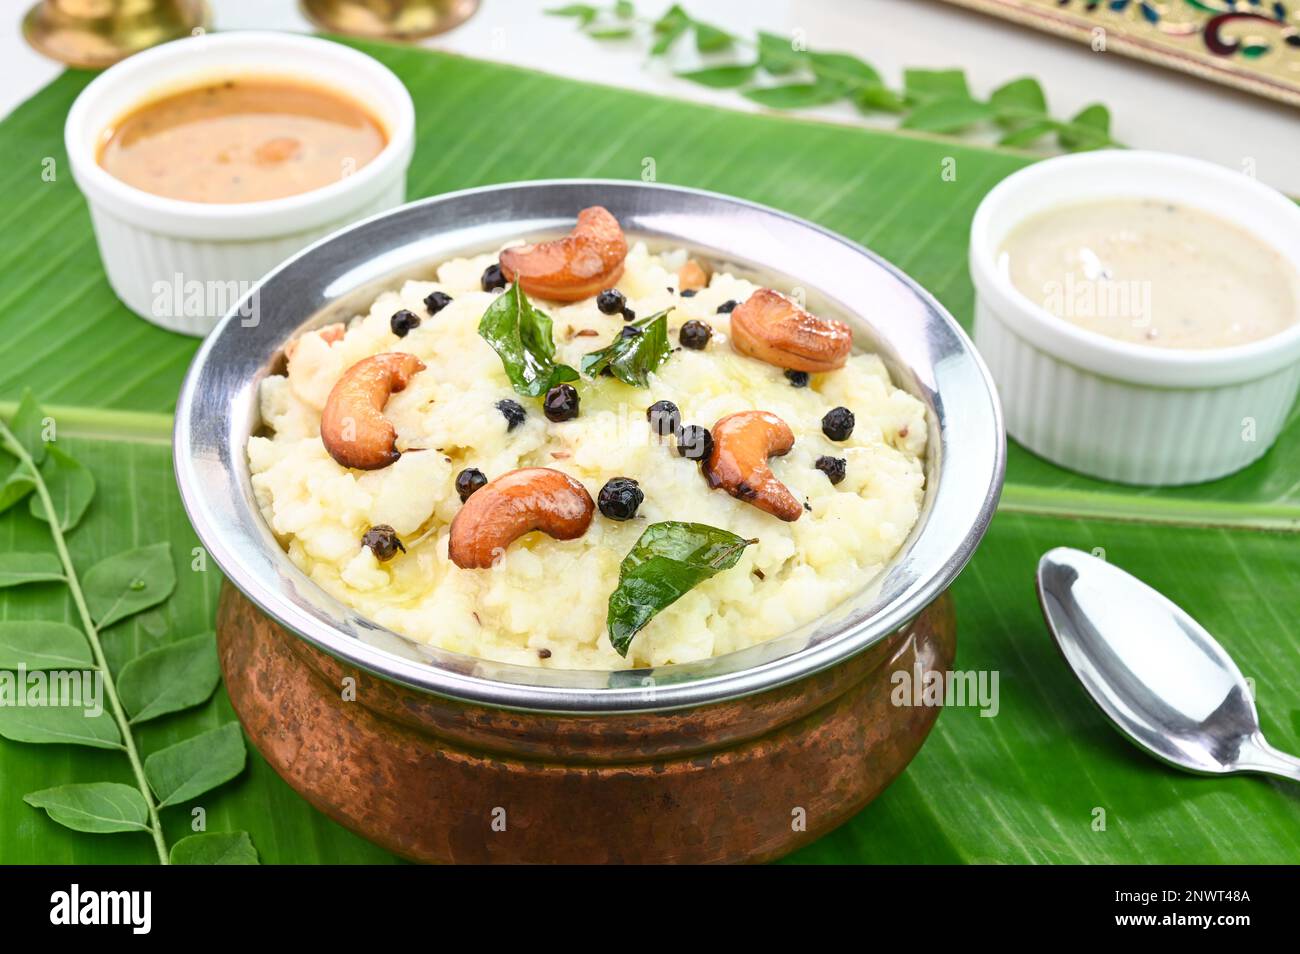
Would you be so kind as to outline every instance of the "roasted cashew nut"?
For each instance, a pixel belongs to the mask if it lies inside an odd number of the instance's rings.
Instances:
[[[695,259],[690,259],[679,268],[677,273],[679,290],[688,290],[697,291],[707,287],[711,278],[711,271],[707,266]]]
[[[506,280],[517,281],[526,294],[557,301],[575,301],[588,298],[614,285],[622,273],[628,246],[618,221],[604,207],[594,206],[580,211],[575,227],[568,236],[553,241],[504,249],[500,254],[499,263]]]
[[[574,539],[583,535],[591,522],[595,506],[590,494],[579,481],[555,469],[535,467],[513,470],[491,481],[471,495],[453,520],[450,530],[449,558],[462,569],[491,568],[513,541],[531,531],[539,530],[559,540]]]
[[[852,333],[848,325],[837,320],[818,318],[774,290],[764,288],[754,292],[746,302],[735,308],[731,315],[731,342],[738,352],[785,369],[808,372],[825,372],[843,367],[852,349]]]
[[[704,467],[704,473],[711,487],[724,489],[729,494],[787,522],[797,521],[804,511],[802,504],[786,486],[776,478],[767,463],[769,457],[785,455],[793,447],[795,440],[790,427],[777,415],[764,411],[744,411],[721,418],[712,428],[713,450]]]
[[[395,447],[396,431],[382,413],[391,394],[403,390],[413,375],[426,366],[413,354],[397,352],[378,354],[358,362],[342,375],[331,390],[323,410],[320,431],[323,444],[333,459],[343,466],[365,470],[381,469],[395,462],[401,456]]]

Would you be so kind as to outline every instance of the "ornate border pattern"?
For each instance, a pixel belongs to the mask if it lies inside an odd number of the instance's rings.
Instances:
[[[1095,49],[1111,51],[1182,71],[1300,107],[1300,5],[1274,0],[943,0],[954,4],[1091,44]]]

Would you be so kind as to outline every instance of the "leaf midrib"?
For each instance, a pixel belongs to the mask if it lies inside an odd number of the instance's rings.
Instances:
[[[1253,531],[1300,533],[1300,503],[1211,501],[1150,496],[1131,489],[1089,490],[1043,487],[1009,481],[1004,487],[998,508],[1000,512],[1080,519],[1113,520],[1148,524],[1206,528],[1228,528]],[[106,442],[171,445],[174,419],[171,414],[52,405],[47,408],[63,435]],[[0,415],[12,415],[15,402],[0,402]]]
[[[54,420],[58,435],[120,443],[137,443],[171,445],[173,436],[174,416],[165,413],[91,408],[70,405],[42,404],[44,412]],[[17,401],[0,401],[0,417],[11,419],[17,406]]]
[[[998,510],[1002,512],[1063,518],[1116,521],[1207,529],[1224,528],[1270,532],[1300,533],[1300,504],[1191,500],[1150,496],[1127,490],[1089,490],[1046,488],[1023,484],[1008,483],[1004,487]]]

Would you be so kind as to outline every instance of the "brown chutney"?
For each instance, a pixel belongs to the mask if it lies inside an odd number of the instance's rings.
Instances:
[[[202,203],[238,203],[276,199],[318,189],[352,174],[374,159],[386,146],[388,136],[379,122],[364,108],[342,92],[285,78],[250,76],[217,80],[143,103],[102,131],[97,162],[119,181],[158,196]]]

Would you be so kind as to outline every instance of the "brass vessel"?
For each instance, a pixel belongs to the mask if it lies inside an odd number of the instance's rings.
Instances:
[[[445,32],[461,24],[477,10],[480,0],[301,0],[300,9],[306,17],[323,30],[347,35],[398,40],[412,40]]]
[[[73,67],[89,69],[105,68],[141,50],[206,30],[210,24],[209,8],[204,0],[40,0],[23,18],[23,32],[28,44],[44,55]]]

